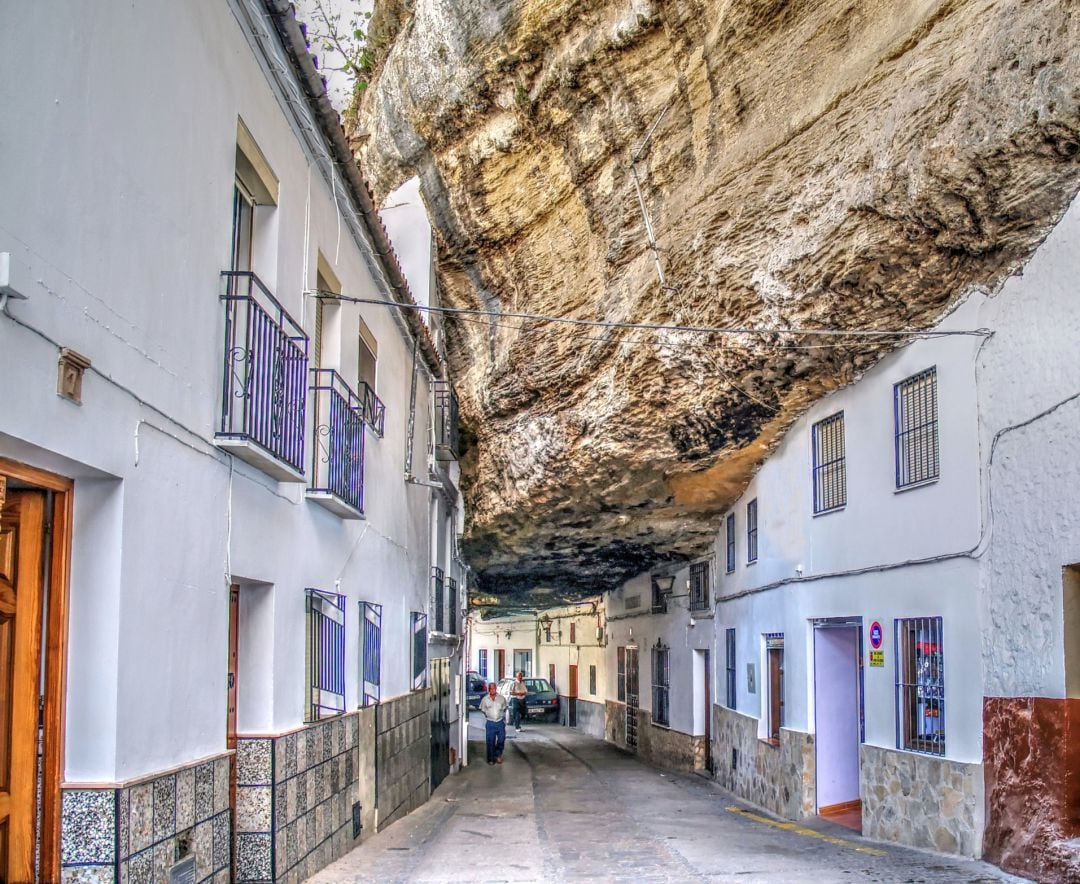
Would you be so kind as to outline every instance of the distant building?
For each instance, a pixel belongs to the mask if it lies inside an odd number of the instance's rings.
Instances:
[[[0,33],[0,78],[10,118],[0,149],[0,673],[11,730],[0,760],[0,877],[9,881],[125,880],[280,881],[301,879],[427,799],[433,787],[462,761],[466,746],[460,666],[466,574],[455,549],[463,511],[457,488],[456,402],[428,324],[418,314],[288,4],[280,0],[228,0],[208,5],[158,1],[108,11],[73,3],[30,5]],[[35,776],[41,694],[40,779]]]

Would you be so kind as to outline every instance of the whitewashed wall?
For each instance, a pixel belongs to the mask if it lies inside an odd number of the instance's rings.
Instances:
[[[279,201],[256,257],[256,271],[294,318],[313,330],[314,304],[301,293],[315,285],[317,255],[324,254],[348,295],[372,297],[378,287],[316,163],[300,146],[291,110],[297,94],[276,95],[238,17],[239,4],[156,1],[109,11],[78,4],[30,4],[0,32],[0,99],[15,124],[0,145],[0,251],[10,251],[26,272],[30,300],[11,307],[17,319],[93,360],[80,408],[55,396],[56,348],[32,331],[0,317],[0,454],[76,477],[76,520],[72,571],[65,780],[86,782],[129,778],[220,751],[224,745],[228,582],[243,583],[239,726],[244,732],[275,732],[299,725],[303,718],[304,587],[348,594],[349,708],[357,704],[358,601],[383,603],[383,698],[410,690],[408,612],[428,607],[428,489],[402,483],[412,353],[391,310],[342,305],[340,366],[346,377],[355,377],[356,317],[361,314],[379,341],[378,393],[387,405],[386,438],[367,440],[366,522],[345,522],[303,499],[303,486],[278,484],[242,462],[231,463],[210,444],[219,421],[223,327],[219,272],[228,266],[237,117],[243,118],[280,181]],[[418,473],[427,468],[427,382],[420,378],[415,458]]]

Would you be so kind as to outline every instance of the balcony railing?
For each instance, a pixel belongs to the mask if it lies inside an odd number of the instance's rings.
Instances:
[[[349,387],[336,371],[329,369],[311,369],[314,414],[314,444],[312,454],[312,480],[308,495],[344,517],[362,517],[364,508],[364,403]]]
[[[225,333],[223,371],[222,418],[217,443],[282,481],[297,481],[302,478],[304,454],[305,407],[307,388],[308,337],[253,272],[222,272],[225,290],[221,298],[225,306]]]
[[[435,451],[437,460],[455,460],[459,458],[458,401],[449,381],[437,380],[433,382],[433,395],[435,414]]]
[[[434,631],[443,633],[445,621],[444,615],[445,609],[444,582],[444,573],[441,568],[432,567],[432,587],[434,620],[433,627]]]
[[[447,578],[448,610],[448,620],[449,620],[447,632],[452,635],[456,635],[458,631],[457,617],[458,609],[458,586],[457,581],[453,578]]]
[[[361,380],[358,393],[362,403],[362,411],[364,420],[380,438],[384,435],[385,413],[385,405],[378,397],[373,389],[365,382]]]

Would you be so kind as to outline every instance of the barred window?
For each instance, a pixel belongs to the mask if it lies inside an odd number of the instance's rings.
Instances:
[[[747,528],[747,564],[758,561],[758,502],[756,498],[747,504],[746,510]]]
[[[653,650],[653,701],[652,718],[653,722],[666,726],[670,726],[670,663],[669,659],[670,649],[659,644]]]
[[[427,644],[428,618],[426,613],[413,611],[411,615],[411,628],[413,648],[412,659],[412,690],[419,690],[427,687]]]
[[[726,572],[730,573],[734,572],[736,565],[736,526],[735,515],[733,512],[728,514],[726,521]]]
[[[895,385],[894,390],[895,434],[895,477],[897,490],[938,478],[940,469],[939,458],[937,390],[936,367],[932,367]]]
[[[626,648],[620,645],[617,649],[617,700],[620,702],[626,702]]]
[[[944,755],[946,730],[944,669],[943,662],[943,619],[938,616],[896,620],[896,665],[897,747],[935,755]]]
[[[736,710],[736,628],[727,628],[725,635],[726,665],[726,705],[729,709]]]
[[[690,579],[690,587],[689,606],[691,611],[701,611],[708,610],[710,605],[709,592],[709,570],[708,561],[691,564],[689,573]]]
[[[483,648],[478,650],[478,674],[487,681],[488,675],[488,650]]]
[[[590,695],[596,695],[597,691],[597,667],[594,665],[590,665],[589,670],[589,685]]]
[[[839,412],[814,424],[812,430],[813,484],[813,513],[822,513],[846,506],[846,474],[844,412]]]
[[[362,633],[361,662],[362,683],[361,706],[367,706],[380,702],[381,686],[381,637],[382,605],[367,602],[360,602],[360,613]]]
[[[431,570],[432,602],[431,610],[433,614],[433,627],[436,632],[443,632],[445,628],[445,608],[444,573],[441,568],[433,566]]]
[[[308,588],[306,592],[306,645],[307,721],[317,721],[343,713],[345,709],[345,595]]]
[[[656,578],[653,578],[651,582],[652,596],[651,613],[667,613],[667,599],[668,593],[662,589]]]

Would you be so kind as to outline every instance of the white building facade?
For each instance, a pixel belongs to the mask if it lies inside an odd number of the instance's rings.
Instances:
[[[12,693],[11,789],[2,863],[8,880],[164,880],[177,867],[193,881],[292,881],[321,867],[369,832],[418,806],[463,756],[460,638],[466,586],[455,540],[460,524],[453,400],[441,363],[348,151],[287,3],[235,0],[226,3],[144,4],[110,16],[74,3],[28,7],[1,35],[4,103],[21,122],[2,140],[0,170],[0,493],[6,554],[0,582],[14,602],[5,610],[13,655],[3,676]],[[41,784],[33,777],[39,683],[43,713]]]

